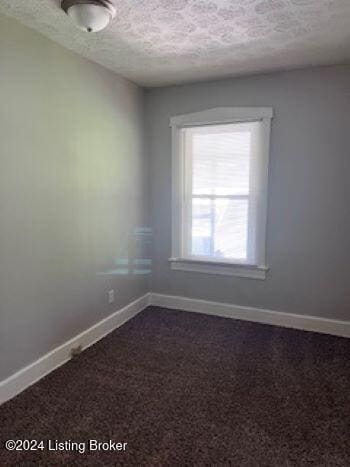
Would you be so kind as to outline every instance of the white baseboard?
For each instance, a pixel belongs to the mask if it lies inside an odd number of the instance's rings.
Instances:
[[[154,293],[148,293],[109,316],[53,350],[31,364],[15,373],[0,383],[0,405],[18,394],[66,362],[71,358],[70,353],[72,348],[81,345],[83,349],[86,349],[135,316],[149,305],[200,313],[285,327],[334,335],[344,337],[350,337],[350,321],[342,321],[312,316],[294,314],[263,309],[202,300],[176,296],[165,295]]]
[[[149,299],[151,305],[167,308],[194,312],[223,317],[267,324],[302,330],[329,334],[344,337],[350,337],[350,321],[342,321],[312,316],[280,312],[264,309],[208,301],[177,296],[164,295],[155,293],[151,293]]]
[[[70,354],[71,348],[81,345],[84,350],[92,345],[104,337],[115,329],[119,327],[135,316],[149,305],[149,295],[148,293],[112,314],[63,344],[46,354],[42,357],[4,380],[0,382],[0,405],[6,401],[12,398],[39,380],[58,367],[64,364],[71,358]]]

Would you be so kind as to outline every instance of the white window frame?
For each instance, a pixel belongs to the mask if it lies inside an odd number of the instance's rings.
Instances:
[[[267,193],[268,189],[268,173],[270,145],[271,121],[273,117],[273,109],[269,107],[220,107],[189,114],[175,116],[170,119],[170,126],[172,130],[172,255],[170,259],[172,269],[184,271],[236,276],[264,280],[268,269],[266,258]],[[256,204],[255,259],[254,264],[241,263],[237,261],[195,258],[185,257],[184,253],[185,219],[185,207],[186,179],[184,142],[181,129],[188,127],[222,124],[253,122],[261,121],[261,150],[259,159],[257,191],[256,196]]]

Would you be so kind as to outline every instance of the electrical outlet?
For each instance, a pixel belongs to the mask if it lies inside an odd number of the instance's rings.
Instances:
[[[114,290],[110,290],[108,293],[108,303],[110,304],[114,303],[115,298],[114,295]]]

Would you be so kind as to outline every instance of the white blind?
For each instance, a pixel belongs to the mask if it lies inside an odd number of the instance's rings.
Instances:
[[[225,126],[227,131],[220,130],[220,126],[216,126],[207,130],[207,133],[197,133],[194,131],[192,140],[193,170],[193,194],[212,194],[221,195],[248,194],[249,190],[249,162],[251,139],[251,133],[246,125],[238,125],[241,130],[229,131],[230,126]]]
[[[216,125],[185,128],[185,147],[187,191],[187,255],[193,257],[199,256],[220,260],[236,260],[247,263],[249,254],[251,195],[253,165],[258,122]]]

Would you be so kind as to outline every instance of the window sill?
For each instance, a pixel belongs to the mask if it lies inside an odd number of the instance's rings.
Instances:
[[[180,258],[170,258],[169,260],[171,264],[171,269],[174,270],[203,273],[217,275],[225,275],[241,277],[262,280],[266,280],[266,273],[269,267],[263,266],[241,264],[225,263],[197,260],[192,260]]]

